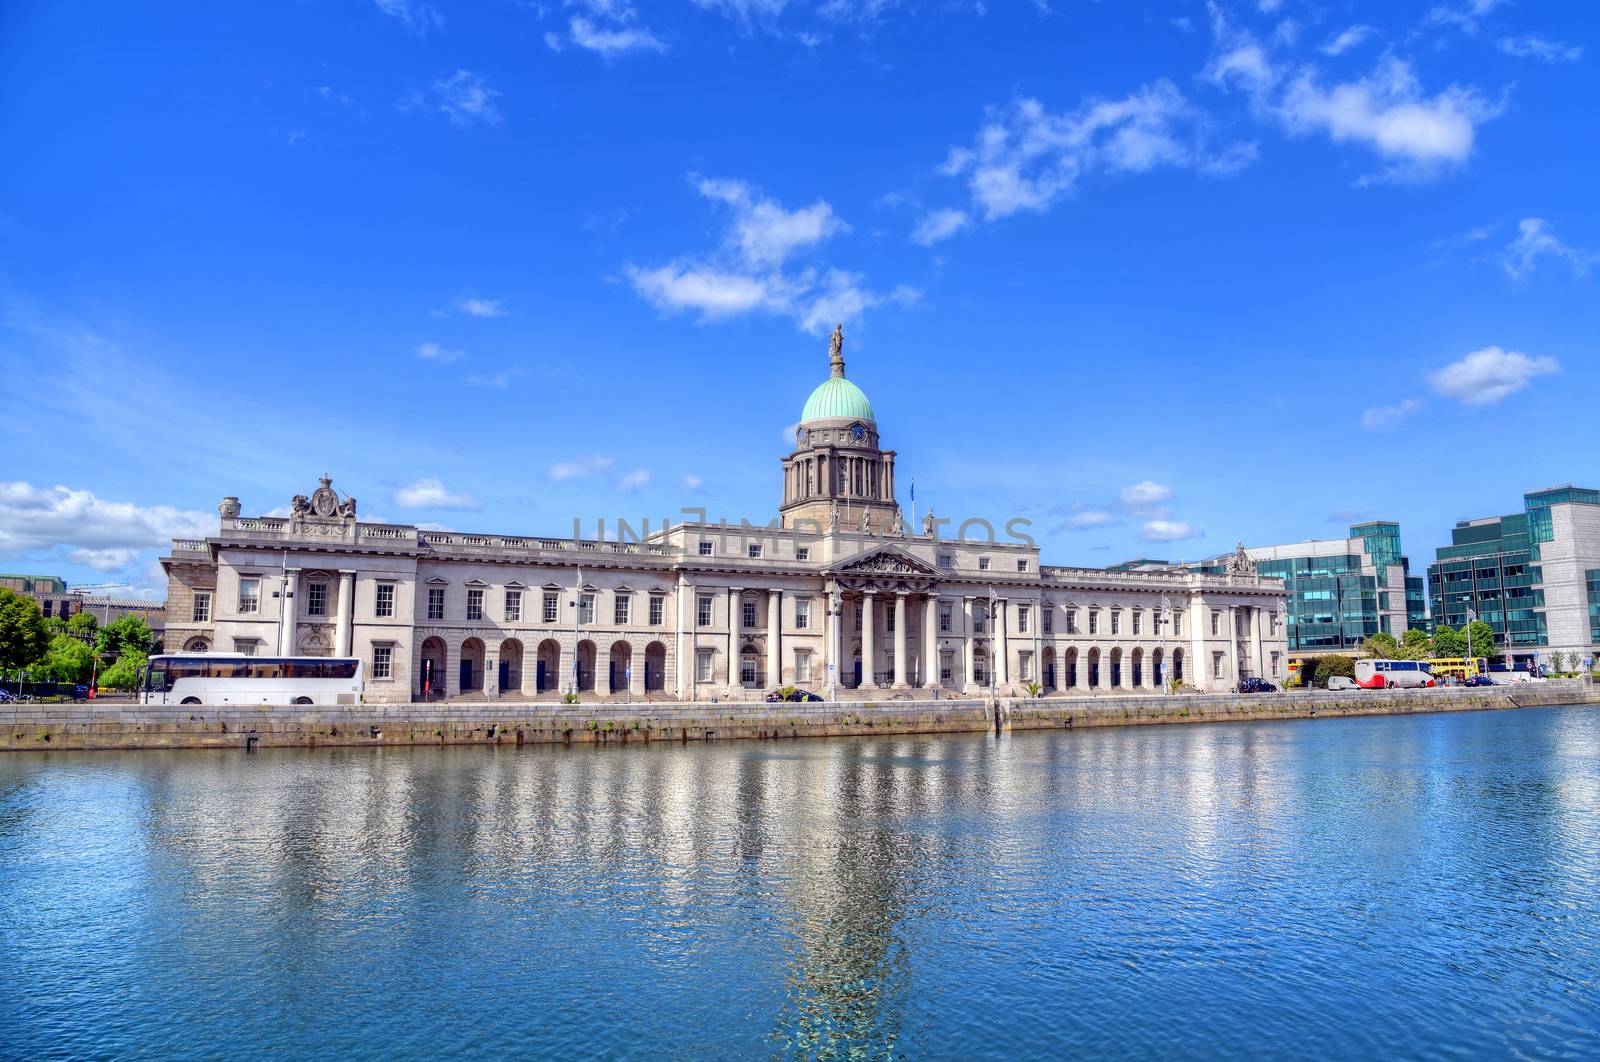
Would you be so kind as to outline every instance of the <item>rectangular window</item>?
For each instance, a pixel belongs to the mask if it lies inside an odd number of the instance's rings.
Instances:
[[[579,596],[579,624],[593,624],[595,620],[595,592],[582,592]]]
[[[1110,611],[1110,633],[1113,635],[1119,635],[1121,626],[1121,612],[1118,608]]]
[[[631,606],[630,596],[618,594],[614,599],[614,624],[619,626],[626,625],[630,622]]]
[[[256,655],[258,644],[258,640],[254,639],[234,639],[234,652],[244,656],[252,656]]]
[[[1223,670],[1224,652],[1212,652],[1213,659],[1212,678],[1219,679],[1223,677]]]
[[[986,571],[990,569],[990,558],[986,557],[980,557],[978,566],[980,571]]]
[[[1173,612],[1173,637],[1181,637],[1183,633],[1183,612],[1181,610]]]
[[[192,622],[201,623],[210,622],[211,595],[206,592],[196,592],[193,599],[192,612]]]
[[[544,623],[555,623],[559,618],[559,593],[554,591],[543,592],[542,607],[542,619]]]
[[[795,653],[795,682],[800,683],[807,683],[812,681],[811,652],[802,650]]]
[[[470,621],[481,621],[484,617],[483,607],[484,593],[483,588],[469,588],[467,592],[466,619]]]
[[[953,615],[953,608],[951,604],[947,603],[940,603],[938,607],[939,631],[946,633],[952,631]]]
[[[753,600],[743,600],[741,613],[743,628],[750,629],[757,627],[757,603]]]
[[[1210,614],[1210,632],[1212,636],[1218,636],[1220,633],[1221,612],[1217,610],[1212,610]]]
[[[320,582],[309,583],[308,591],[307,614],[314,616],[327,616],[327,584]]]
[[[889,633],[893,633],[895,629],[895,621],[896,611],[894,607],[885,608],[885,630]]]
[[[811,600],[806,598],[797,598],[794,603],[795,613],[795,629],[809,629],[810,623]]]
[[[1053,608],[1045,608],[1042,613],[1042,633],[1049,634],[1053,633],[1054,622],[1053,619],[1054,613]]]
[[[522,594],[520,590],[507,590],[505,602],[505,618],[507,622],[521,622],[521,612]]]
[[[971,620],[972,628],[973,633],[984,633],[985,627],[985,612],[981,605],[973,609]]]
[[[238,603],[237,611],[241,614],[250,614],[258,612],[259,606],[260,582],[258,578],[241,578],[239,582]]]
[[[942,684],[950,684],[953,680],[954,653],[941,652],[939,658],[939,679]]]
[[[1030,606],[1020,605],[1017,609],[1017,626],[1018,632],[1024,634],[1029,633],[1030,628],[1031,612]]]
[[[713,542],[707,540],[703,540],[698,543],[698,556],[711,556],[713,552]]]
[[[1275,651],[1270,654],[1271,668],[1271,673],[1272,677],[1278,677],[1280,673],[1280,653]]]
[[[1131,615],[1131,623],[1132,621],[1131,633],[1136,636],[1141,635],[1142,631],[1142,613],[1136,609]]]
[[[431,620],[443,620],[445,615],[445,590],[441,588],[429,588],[427,594],[427,618]]]
[[[710,626],[713,621],[713,598],[709,595],[701,595],[697,597],[696,618],[696,624],[701,627]]]
[[[1018,572],[1028,572],[1028,560],[1024,559],[1018,559],[1016,563]]]
[[[661,626],[664,621],[664,595],[651,595],[649,602],[648,623],[652,626]]]
[[[54,602],[50,599],[45,599],[43,603],[42,613],[44,618],[51,618]]]
[[[1075,609],[1070,609],[1066,611],[1066,633],[1074,635],[1078,633],[1077,622],[1077,613]]]
[[[809,547],[796,547],[796,560],[804,562],[809,560],[810,551]]]
[[[708,683],[712,681],[713,650],[708,649],[700,649],[696,651],[695,672],[696,681],[702,683]]]
[[[374,646],[372,662],[372,678],[379,680],[391,679],[392,675],[393,646]]]
[[[741,659],[740,668],[740,683],[746,687],[753,686],[757,683],[757,659],[755,655],[746,653]]]
[[[1018,654],[1018,665],[1019,679],[1023,681],[1031,681],[1033,678],[1033,653],[1024,651]]]
[[[375,615],[380,618],[389,618],[394,616],[395,584],[391,583],[380,583],[376,585]]]
[[[938,559],[938,565],[943,568],[951,570],[954,566],[954,559],[952,554],[941,554]]]
[[[759,544],[750,544],[747,548],[747,556],[751,559],[759,559],[762,555],[762,546]]]

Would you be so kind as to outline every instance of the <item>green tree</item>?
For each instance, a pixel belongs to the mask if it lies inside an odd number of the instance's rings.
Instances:
[[[93,641],[99,623],[92,612],[79,612],[71,617],[67,622],[67,632],[79,637]]]
[[[1488,622],[1480,620],[1474,620],[1469,627],[1469,633],[1472,650],[1471,655],[1475,657],[1491,658],[1497,654],[1493,629]]]
[[[118,658],[115,663],[102,672],[99,679],[101,685],[114,689],[122,690],[133,689],[137,679],[137,670],[147,663],[148,658],[144,652],[127,648]]]
[[[1434,653],[1436,657],[1445,658],[1459,658],[1467,655],[1466,650],[1467,646],[1466,639],[1460,631],[1447,625],[1440,625],[1435,630],[1433,636]]]
[[[40,608],[32,599],[8,589],[0,589],[0,670],[12,670],[30,667],[44,655],[48,644],[47,630]]]
[[[1337,655],[1330,655],[1319,659],[1314,677],[1315,685],[1326,688],[1329,678],[1336,676],[1354,677],[1355,671],[1355,660],[1347,656]]]
[[[130,614],[98,629],[96,636],[98,650],[103,655],[107,656],[133,652],[147,657],[152,647],[153,635],[142,617]]]
[[[1408,628],[1405,632],[1402,639],[1402,647],[1407,653],[1407,659],[1424,659],[1433,655],[1433,648],[1431,640],[1425,631],[1417,628]]]
[[[94,653],[87,644],[69,634],[60,634],[51,639],[39,671],[44,676],[66,682],[87,682],[93,669]]]
[[[1363,641],[1358,651],[1361,658],[1396,659],[1400,649],[1399,644],[1393,636],[1386,632],[1380,632],[1369,636]]]

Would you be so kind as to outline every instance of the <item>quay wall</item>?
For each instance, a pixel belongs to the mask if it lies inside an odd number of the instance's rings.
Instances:
[[[1579,681],[1552,681],[1491,688],[1350,692],[1300,691],[1261,695],[1116,696],[818,703],[621,703],[583,704],[446,703],[298,708],[189,708],[130,705],[8,705],[0,708],[0,751],[218,748],[251,750],[277,747],[572,744],[626,744],[746,739],[918,734],[1367,716],[1600,703],[1600,691]]]

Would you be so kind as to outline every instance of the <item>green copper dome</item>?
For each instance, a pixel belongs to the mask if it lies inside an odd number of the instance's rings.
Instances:
[[[842,347],[843,342],[842,323],[834,329],[830,342],[830,377],[814,390],[805,404],[801,418],[802,423],[828,418],[844,418],[876,423],[869,400],[860,388],[846,378]]]
[[[805,404],[801,417],[802,423],[825,418],[846,418],[875,422],[873,411],[868,398],[857,385],[842,376],[834,376],[825,381],[814,390]]]

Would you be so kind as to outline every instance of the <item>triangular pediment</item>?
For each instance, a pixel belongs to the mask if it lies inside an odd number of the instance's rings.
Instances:
[[[884,544],[834,564],[827,569],[830,573],[843,574],[876,574],[934,576],[940,574],[939,569],[906,550],[890,544]]]

